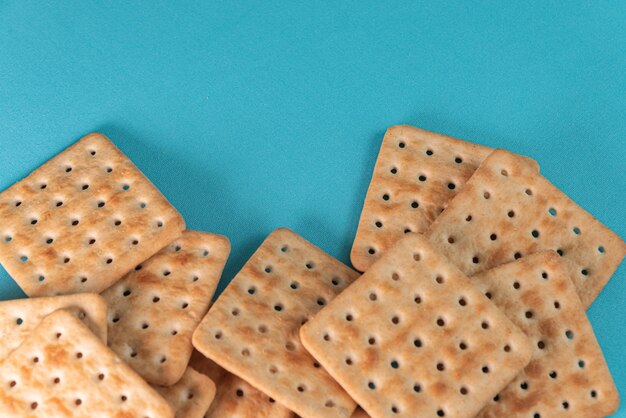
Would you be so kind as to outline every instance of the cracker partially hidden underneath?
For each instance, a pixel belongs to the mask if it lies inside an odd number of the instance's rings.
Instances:
[[[77,294],[63,296],[32,298],[2,301],[0,303],[0,361],[20,345],[23,341],[40,323],[46,316],[59,309],[67,309],[84,322],[101,341],[106,344],[107,340],[107,329],[106,318],[107,308],[106,301],[97,294]]]
[[[485,407],[478,416],[482,418],[515,417],[566,417],[589,418],[609,415],[616,411],[619,404],[619,396],[597,340],[573,285],[568,276],[566,265],[554,251],[544,251],[472,276],[472,283],[485,294],[519,327],[530,337],[535,350],[531,361],[520,374]]]
[[[109,346],[138,373],[151,384],[167,386],[174,384],[183,376],[193,349],[191,340],[193,331],[206,313],[217,286],[230,251],[230,245],[227,237],[209,233],[187,230],[181,237],[138,266],[131,272],[102,294],[109,304]]]
[[[215,396],[216,390],[215,384],[208,376],[204,375],[189,367],[178,382],[173,385],[168,387],[158,386],[153,386],[168,402],[175,412],[175,418],[203,418]]]
[[[494,396],[520,372],[530,359],[532,349],[526,336],[455,267],[420,234],[408,234],[380,258],[365,274],[338,296],[301,328],[301,341],[309,351],[371,417],[472,417]]]
[[[354,402],[301,345],[298,333],[300,326],[358,277],[357,273],[288,229],[279,229],[272,232],[216,301],[193,335],[193,344],[196,349],[229,371],[239,376],[304,418],[317,417],[349,417],[355,408]]]
[[[120,150],[102,134],[91,133],[35,170],[27,177],[0,193],[0,262],[28,296],[41,296],[87,292],[98,293],[110,286],[135,266],[178,237],[186,226],[182,217],[160,192]]]
[[[432,225],[427,234],[433,244],[467,275],[471,275],[541,250],[554,250],[562,256],[578,294],[587,309],[606,284],[626,253],[626,245],[622,239],[574,202],[539,173],[537,167],[529,164],[522,158],[504,150],[495,150],[481,165],[459,193]]]
[[[38,327],[0,365],[0,416],[16,418],[51,417],[60,418],[81,417],[130,417],[173,418],[174,414],[167,402],[109,349],[78,319],[68,311],[58,310],[44,318]]]
[[[190,362],[190,366],[211,378],[216,383],[216,395],[204,418],[220,418],[224,417],[235,418],[292,418],[294,414],[266,394],[256,389],[242,379],[228,372],[194,349]]]
[[[447,205],[448,201],[454,196],[483,160],[488,156],[492,149],[484,146],[405,125],[397,125],[389,128],[384,136],[365,200],[351,254],[351,261],[357,270],[366,271],[379,257],[408,232],[424,232]]]

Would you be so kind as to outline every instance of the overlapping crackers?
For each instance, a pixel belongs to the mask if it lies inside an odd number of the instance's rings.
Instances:
[[[109,304],[109,346],[148,382],[157,385],[168,386],[174,384],[183,376],[192,352],[191,336],[194,330],[207,311],[230,251],[229,240],[223,236],[203,232],[186,230],[181,237],[138,266],[121,280],[102,294]]]
[[[566,263],[570,277],[584,306],[588,308],[606,284],[626,253],[626,245],[622,239],[574,202],[539,173],[537,166],[528,163],[523,158],[504,150],[495,150],[480,166],[442,214],[436,219],[427,233],[432,243],[465,273],[471,275],[541,250],[556,250]]]
[[[355,408],[354,402],[301,345],[298,333],[299,327],[357,278],[358,274],[290,230],[284,228],[273,231],[232,281],[214,304],[193,335],[193,343],[195,348],[227,370],[241,377],[302,417],[349,417]]]
[[[211,378],[216,384],[216,395],[204,418],[219,418],[223,417],[240,418],[292,418],[294,414],[266,394],[258,390],[242,379],[228,372],[194,349],[190,362],[190,366]]]
[[[215,383],[207,376],[189,367],[186,370],[181,379],[173,385],[168,387],[158,386],[153,386],[169,404],[175,412],[175,418],[203,418],[215,396],[216,390]]]
[[[18,347],[23,341],[40,323],[46,316],[59,309],[66,309],[84,322],[89,328],[103,343],[107,343],[107,325],[106,320],[107,308],[106,301],[97,294],[77,294],[71,295],[0,301],[0,362],[12,351]]]
[[[408,234],[380,258],[366,273],[303,326],[300,333],[304,346],[371,417],[472,417],[529,362],[532,349],[525,335],[492,303],[481,293],[475,289],[467,278],[419,234]]]
[[[365,271],[388,249],[407,232],[425,232],[428,228],[483,160],[488,156],[492,149],[484,146],[405,125],[397,125],[389,128],[384,137],[365,200],[351,254],[351,262],[358,271]]]
[[[478,416],[484,418],[523,416],[533,417],[568,417],[589,418],[609,415],[616,411],[619,404],[619,395],[591,326],[567,272],[566,263],[554,251],[544,251],[472,276],[472,283],[492,300],[511,320],[531,338],[535,350],[531,361],[519,375],[484,408]]]
[[[27,417],[54,417],[58,418],[82,416],[173,418],[174,414],[167,402],[123,362],[78,319],[71,313],[65,310],[58,310],[47,316],[41,322],[24,341],[17,350],[12,351],[0,365],[0,416],[16,418]]]
[[[38,168],[27,177],[0,193],[0,262],[28,296],[40,296],[88,292],[98,293],[107,288],[138,264],[178,237],[186,226],[182,217],[160,192],[114,144],[101,134],[93,133],[86,136]]]

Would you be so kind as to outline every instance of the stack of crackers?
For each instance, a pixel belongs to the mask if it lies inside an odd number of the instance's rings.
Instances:
[[[386,132],[366,197],[351,255],[353,270],[287,228],[273,231],[211,306],[230,248],[227,237],[188,229],[181,215],[125,155],[100,133],[88,135],[0,194],[0,262],[30,298],[0,302],[0,417],[117,417],[122,418],[299,417],[600,417],[616,412],[620,399],[585,311],[609,280],[626,253],[626,243],[550,183],[533,159],[407,126],[394,126]]]

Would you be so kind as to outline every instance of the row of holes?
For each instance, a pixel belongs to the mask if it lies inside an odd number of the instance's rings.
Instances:
[[[429,157],[434,155],[434,153],[433,149],[429,148],[428,148],[423,152]],[[463,161],[462,157],[458,156],[457,155],[454,159],[455,164],[461,164]],[[401,141],[399,142],[398,143],[398,147],[402,149],[406,148],[406,142],[402,141]]]
[[[238,388],[235,391],[235,395],[238,397],[244,397],[245,395],[244,389]],[[276,402],[275,401],[273,398],[269,397],[268,396],[267,401],[272,404]]]
[[[68,224],[72,226],[77,226],[80,224],[80,220],[77,216],[69,220]],[[110,223],[114,226],[118,226],[122,225],[122,220],[118,218],[114,218]],[[164,224],[162,220],[158,220],[154,222],[157,228],[162,228]],[[29,222],[32,226],[38,224],[38,218],[30,218]],[[4,239],[5,243],[10,243],[14,238],[10,235],[6,235]],[[52,238],[46,238],[46,243],[50,244],[55,240]],[[95,239],[90,239],[89,245],[95,243]]]
[[[451,181],[447,183],[447,189],[452,190],[456,189],[456,184]],[[421,182],[426,182],[428,177],[424,174],[420,174],[417,179]],[[398,171],[397,167],[393,166],[389,171],[392,175],[397,175]],[[384,194],[383,196],[383,200],[389,200],[389,194]]]
[[[597,399],[598,392],[597,394],[597,390],[593,389],[589,391],[589,396],[593,399]],[[567,410],[570,406],[569,402],[565,399],[561,404],[562,408]],[[524,382],[520,384],[520,389],[525,390],[527,390],[528,386],[526,382]],[[499,402],[500,400],[500,396],[498,393],[493,399],[494,402]],[[538,412],[533,413],[533,418],[541,418],[541,414]]]
[[[90,187],[90,183],[79,183],[76,188],[82,191],[88,190]],[[126,183],[122,183],[119,190],[127,191],[131,189],[130,184]],[[18,199],[13,202],[14,207],[19,207],[23,204],[23,200]],[[58,207],[62,206],[64,202],[60,200],[56,200],[54,206]],[[47,189],[47,183],[41,183],[38,188],[41,190]],[[101,200],[97,202],[97,207],[102,207],[105,205],[99,205],[105,202]]]

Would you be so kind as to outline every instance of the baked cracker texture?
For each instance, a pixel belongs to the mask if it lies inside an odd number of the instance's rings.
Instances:
[[[141,264],[102,294],[109,304],[109,346],[138,373],[151,384],[165,386],[173,385],[183,376],[193,349],[191,340],[193,332],[208,310],[230,251],[229,240],[224,236],[203,232],[186,230],[181,237]]]
[[[107,343],[107,305],[105,300],[97,294],[77,294],[61,296],[21,299],[0,301],[0,357],[0,361],[20,345],[23,341],[40,323],[46,316],[59,309],[66,309],[84,322],[89,328],[103,343]]]
[[[42,296],[88,292],[100,293],[138,264],[178,237],[186,226],[181,216],[159,191],[121,151],[106,136],[92,132],[44,164],[22,180],[0,193],[0,262],[28,296]]]
[[[0,366],[0,416],[16,418],[29,417],[100,417],[123,418],[131,417],[172,418],[174,414],[167,402],[109,349],[78,319],[67,310],[58,310],[44,318],[38,327],[27,337],[19,348],[11,353]]]
[[[565,262],[552,250],[531,255],[473,276],[472,283],[492,300],[532,341],[535,349],[531,361],[522,372],[481,411],[480,418],[512,417],[566,417],[589,418],[609,415],[617,410],[619,403],[618,393],[594,333],[568,274]]]
[[[277,229],[269,235],[213,305],[193,335],[193,346],[204,355],[245,380],[303,418],[322,417],[349,417],[355,408],[355,403],[301,345],[298,333],[300,326],[358,277],[357,273],[288,229]]]
[[[175,412],[175,418],[203,418],[215,396],[216,390],[215,383],[208,377],[191,368],[187,368],[181,379],[173,385],[168,387],[158,386],[153,386],[169,404]]]
[[[384,136],[372,177],[366,196],[351,254],[351,262],[358,271],[366,271],[379,257],[407,232],[424,232],[492,150],[491,148],[406,125],[397,125],[389,128]]]
[[[579,206],[541,175],[536,166],[525,163],[525,160],[505,150],[495,150],[485,161],[432,225],[427,234],[433,244],[449,257],[465,274],[471,275],[541,250],[556,250],[566,263],[569,275],[585,308],[589,307],[615,271],[626,253],[626,245],[622,239]]]
[[[526,336],[457,269],[421,235],[409,233],[380,258],[363,276],[331,302],[303,327],[300,333],[303,344],[322,365],[371,417],[472,417],[525,367],[531,356],[532,348]]]
[[[228,372],[194,349],[190,362],[190,366],[211,378],[216,383],[216,395],[204,418],[220,418],[224,417],[235,418],[293,418],[295,414],[264,393],[251,386],[244,380]]]

